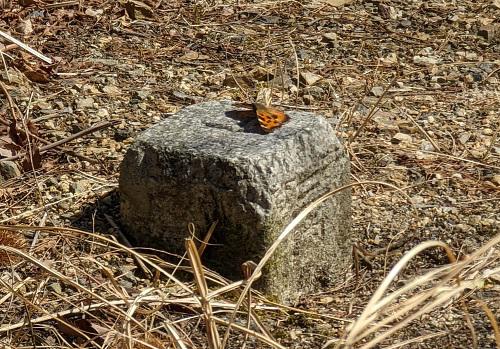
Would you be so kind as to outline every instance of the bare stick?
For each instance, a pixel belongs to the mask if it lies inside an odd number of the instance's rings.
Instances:
[[[48,144],[44,146],[40,147],[40,153],[42,153],[78,138],[116,124],[119,121],[106,121],[98,123],[86,129],[74,134],[67,137],[61,140]],[[10,161],[15,160],[21,158],[24,154],[17,154],[17,155],[7,158],[0,159],[0,162],[5,161]]]
[[[130,248],[134,248],[128,239],[121,230],[119,226],[114,221],[110,215],[104,214],[104,216],[110,225],[114,228],[124,245]],[[153,275],[152,273],[142,261],[134,255],[133,256],[134,258],[139,267],[141,268],[144,274],[149,276],[150,277],[154,276]]]
[[[367,116],[361,125],[349,139],[349,142],[352,142],[357,136],[364,128],[366,125],[371,119],[377,110],[377,109],[385,95],[389,89],[394,83],[398,77],[397,73],[388,85],[387,85],[382,94],[378,99],[374,106],[372,108]]]
[[[1,31],[0,32],[0,36],[9,41],[19,46],[20,47],[33,55],[49,64],[53,63],[52,59],[42,54],[28,46],[20,41],[5,33]]]

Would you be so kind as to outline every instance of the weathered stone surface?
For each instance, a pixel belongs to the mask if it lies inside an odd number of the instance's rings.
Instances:
[[[231,278],[240,279],[240,264],[250,259],[257,263],[282,230],[304,207],[323,194],[349,182],[349,160],[329,123],[323,118],[304,112],[287,112],[291,119],[273,133],[265,134],[260,129],[254,115],[235,112],[238,108],[228,101],[217,101],[190,106],[142,133],[128,151],[122,164],[120,180],[121,210],[124,227],[141,244],[153,245],[181,255],[184,251],[184,240],[188,235],[188,223],[194,223],[197,238],[203,238],[212,222],[219,221],[214,235],[203,256],[207,264]],[[283,301],[294,301],[302,294],[317,291],[319,287],[338,281],[350,258],[350,191],[343,191],[317,209],[287,238],[269,263],[260,282],[261,289]]]
[[[13,178],[20,177],[21,173],[16,163],[12,161],[0,161],[0,183],[6,180]]]

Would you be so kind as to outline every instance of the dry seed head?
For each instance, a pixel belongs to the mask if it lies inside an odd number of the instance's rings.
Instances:
[[[23,235],[15,231],[11,230],[4,229],[0,229],[0,246],[7,246],[21,250],[23,250],[26,248],[27,244],[26,240]],[[10,265],[14,262],[18,260],[18,257],[12,254],[8,254],[8,253],[0,249],[0,268]]]

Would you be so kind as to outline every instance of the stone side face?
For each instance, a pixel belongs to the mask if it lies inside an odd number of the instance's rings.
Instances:
[[[128,151],[122,164],[120,182],[122,220],[127,231],[142,245],[154,246],[178,254],[184,253],[184,240],[188,235],[188,224],[193,222],[198,238],[202,239],[213,221],[219,220],[214,236],[204,254],[207,265],[234,279],[240,279],[240,264],[250,259],[257,262],[284,228],[303,208],[323,194],[349,182],[349,160],[333,130],[326,120],[309,113],[299,112],[287,112],[291,119],[284,126],[269,134],[261,133],[255,118],[238,117],[237,108],[229,101],[218,101],[189,106],[141,134]],[[343,191],[312,212],[286,240],[269,263],[260,282],[261,289],[281,301],[293,302],[302,294],[314,292],[339,280],[348,264],[351,252],[350,221],[350,191]]]

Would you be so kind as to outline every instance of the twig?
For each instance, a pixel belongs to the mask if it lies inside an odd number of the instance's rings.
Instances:
[[[39,238],[40,232],[39,230],[36,230],[30,247],[30,253],[32,252],[37,243]],[[40,226],[42,227],[45,226],[47,217],[47,213],[46,211],[43,215],[39,225]]]
[[[423,150],[423,152],[428,154],[445,157],[459,161],[469,162],[470,163],[481,166],[498,170],[500,170],[500,166],[498,166],[487,164],[472,160],[443,153],[428,151]]]
[[[5,33],[1,31],[0,32],[0,36],[13,43],[19,46],[20,47],[33,55],[49,64],[53,63],[52,59],[42,54],[28,46],[20,41]]]
[[[4,55],[3,51],[0,50],[0,55],[4,69],[5,69],[5,73],[8,81],[11,82],[11,79],[5,59],[5,55]]]
[[[63,7],[67,7],[72,6],[79,5],[79,1],[67,1],[63,2],[50,4],[45,4],[44,7],[48,9],[58,8]]]
[[[40,147],[40,154],[49,150],[57,147],[68,142],[86,135],[108,127],[114,125],[118,123],[118,121],[114,120],[112,121],[106,121],[98,123],[86,129],[74,134],[67,137],[61,140],[48,144],[44,146]],[[18,154],[8,158],[4,158],[0,159],[0,162],[5,161],[10,161],[15,160],[21,158],[24,154]]]
[[[423,129],[412,117],[401,108],[398,106],[397,105],[398,110],[403,113],[406,117],[410,119],[410,120],[422,133],[437,151],[441,152],[441,150],[439,146],[431,137],[426,130]]]
[[[300,80],[300,74],[298,57],[296,49],[294,44],[291,38],[289,38],[289,41],[294,53],[296,68],[296,81],[297,79],[296,86],[296,90],[297,88],[296,95],[296,105],[297,103],[299,94]]]
[[[386,87],[381,95],[378,99],[361,125],[349,139],[349,143],[351,143],[364,128],[368,122],[369,122],[375,113],[382,100],[389,89],[394,83],[399,75],[396,74],[391,81]]]
[[[128,239],[123,233],[119,227],[114,221],[110,215],[104,214],[104,216],[110,225],[114,228],[120,239],[122,243],[126,246],[130,248],[134,248],[133,247]],[[134,255],[133,256],[136,262],[143,272],[150,277],[154,276],[153,275],[152,273],[142,261]]]
[[[16,121],[18,120],[16,113],[15,105],[10,94],[7,89],[5,85],[0,80],[0,87],[2,91],[6,97],[9,103],[10,108],[13,119]],[[0,121],[1,122],[5,124],[3,125],[9,126],[11,125],[7,122],[2,122],[1,118]]]

